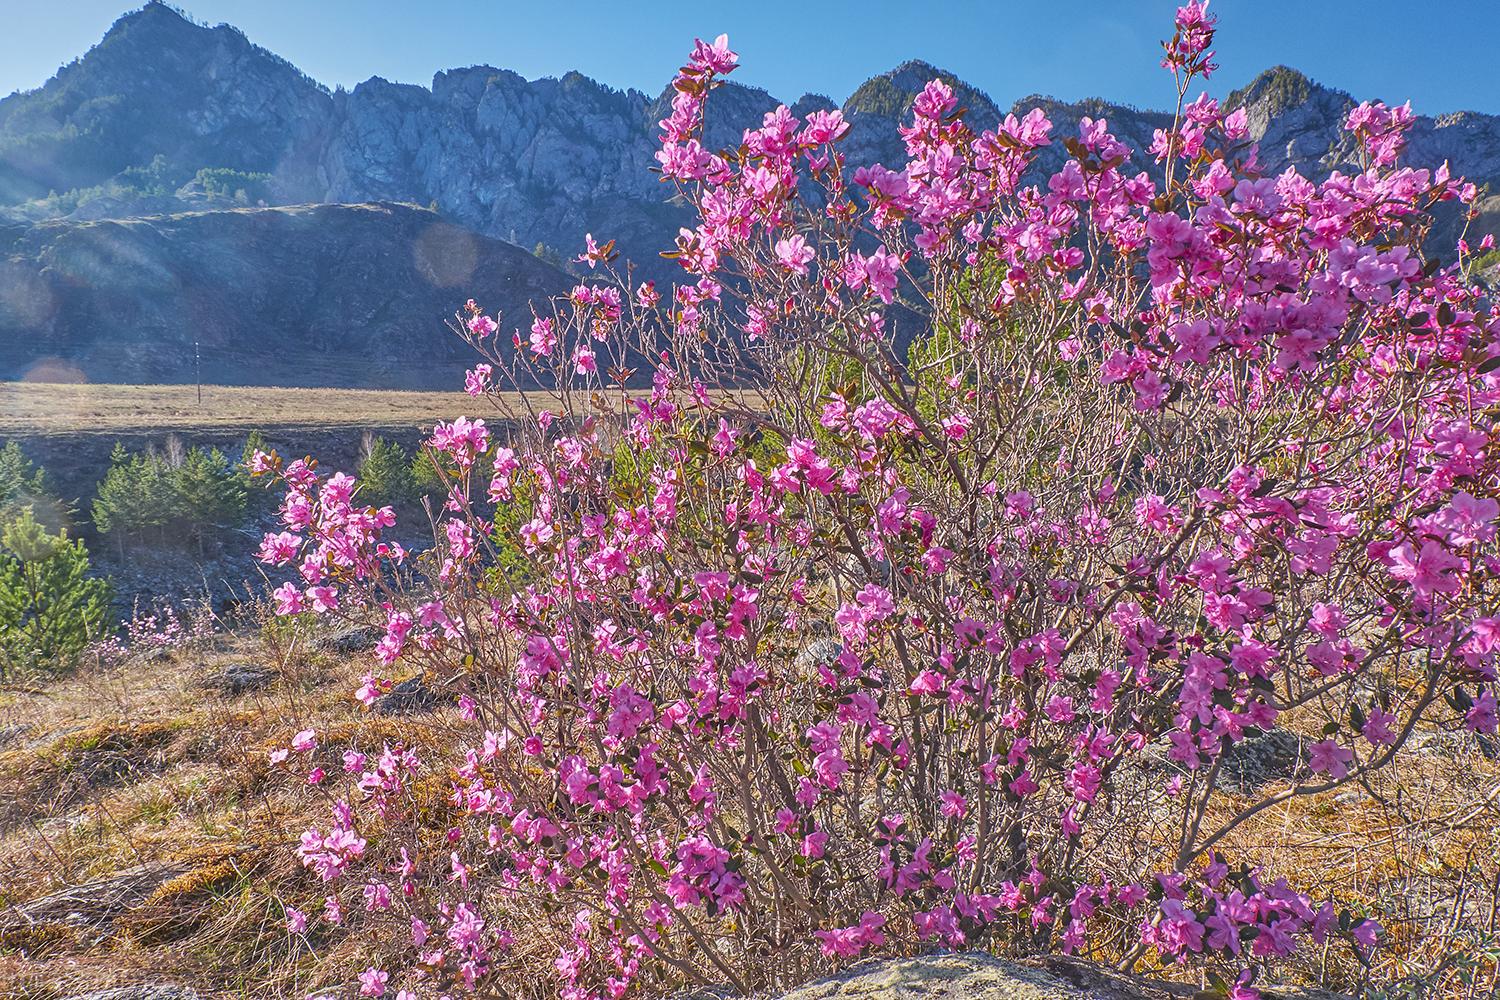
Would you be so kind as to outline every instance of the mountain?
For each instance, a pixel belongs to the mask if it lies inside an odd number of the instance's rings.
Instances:
[[[119,18],[100,42],[41,86],[0,100],[0,219],[38,230],[20,239],[8,273],[29,274],[41,249],[143,228],[174,234],[164,245],[190,259],[190,239],[282,220],[288,238],[315,242],[300,252],[307,261],[334,249],[331,238],[289,225],[302,212],[234,214],[237,207],[394,202],[428,205],[449,225],[474,234],[475,245],[529,273],[578,252],[586,232],[611,237],[646,276],[671,277],[672,267],[657,256],[690,216],[652,172],[658,120],[666,115],[671,94],[613,90],[576,72],[532,81],[504,68],[477,66],[439,72],[428,88],[374,78],[347,90],[329,90],[230,27],[201,25],[155,0]],[[1172,116],[1097,99],[1071,103],[1034,95],[1004,109],[987,95],[931,64],[913,60],[864,82],[841,106],[852,126],[844,147],[852,164],[905,160],[896,127],[916,93],[934,76],[948,80],[978,128],[1040,105],[1064,136],[1084,117],[1104,118],[1125,142],[1142,151]],[[1313,177],[1351,166],[1356,152],[1341,122],[1356,98],[1276,66],[1230,95],[1228,104],[1245,107],[1267,170],[1294,166]],[[1472,112],[1419,118],[1410,134],[1407,161],[1428,167],[1450,160],[1455,170],[1478,182],[1500,180],[1500,117]],[[731,146],[780,102],[765,91],[729,83],[710,98],[710,145]],[[1500,227],[1500,198],[1483,201],[1478,232]],[[825,96],[808,94],[791,105],[797,114],[837,106]],[[488,289],[473,283],[453,290],[440,312]],[[84,224],[140,216],[172,217],[99,230]],[[1056,168],[1067,154],[1057,142],[1042,155],[1039,169]],[[497,239],[541,251],[526,261],[493,244]],[[328,217],[375,225],[369,209]],[[75,348],[93,333],[52,332]],[[1441,237],[1458,235],[1457,213],[1448,213]],[[411,210],[386,206],[384,219],[407,219]],[[203,293],[233,298],[238,290],[229,284]],[[26,352],[14,342],[0,345],[0,356]],[[269,288],[279,279],[273,271],[259,279]],[[116,325],[117,338],[142,336]],[[120,361],[122,374],[141,367]]]
[[[117,382],[193,383],[201,360],[204,381],[215,383],[453,389],[475,359],[470,349],[444,325],[473,289],[489,312],[498,309],[519,323],[530,301],[567,290],[571,278],[513,245],[456,227],[428,210],[393,203],[253,208],[86,222],[63,220],[0,228],[0,379],[35,377]]]
[[[270,175],[273,196],[282,201],[321,200],[327,186],[320,178],[319,154],[335,119],[334,99],[325,89],[228,26],[208,28],[194,24],[165,4],[152,3],[117,20],[102,41],[39,88],[0,100],[0,202],[10,203],[98,185],[133,168],[148,170],[158,154],[187,181],[201,166]]]

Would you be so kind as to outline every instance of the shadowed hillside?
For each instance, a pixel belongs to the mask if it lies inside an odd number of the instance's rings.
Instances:
[[[204,382],[400,388],[452,387],[469,359],[468,350],[443,323],[473,294],[482,295],[486,308],[519,316],[528,301],[565,289],[564,273],[511,245],[450,225],[430,211],[393,203],[245,209],[87,222],[58,221],[0,230],[0,377],[99,381],[186,383],[197,381],[196,350]]]

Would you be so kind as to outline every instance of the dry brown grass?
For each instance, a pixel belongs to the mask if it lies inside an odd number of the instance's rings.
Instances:
[[[1500,929],[1500,762],[1470,733],[1426,731],[1427,748],[1402,754],[1368,781],[1314,797],[1295,798],[1260,813],[1228,837],[1222,846],[1229,856],[1261,860],[1269,873],[1286,877],[1294,885],[1379,919],[1389,936],[1376,957],[1372,976],[1360,969],[1340,949],[1326,949],[1311,966],[1295,970],[1303,978],[1325,979],[1346,988],[1366,982],[1391,982],[1436,968],[1476,932],[1493,937]],[[1470,991],[1417,994],[1489,998],[1500,985],[1500,972],[1491,965]],[[1214,819],[1228,818],[1232,802],[1218,807]],[[1459,989],[1451,978],[1442,990]]]
[[[362,945],[354,939],[324,938],[313,948],[284,932],[284,906],[320,910],[322,898],[298,866],[292,850],[302,829],[327,817],[309,812],[317,803],[289,774],[269,766],[266,754],[308,723],[327,733],[329,764],[337,767],[335,746],[378,747],[393,738],[431,747],[448,713],[400,722],[371,716],[352,697],[362,665],[313,653],[286,664],[258,636],[220,637],[210,647],[107,670],[86,670],[48,684],[0,689],[0,959],[0,997],[60,997],[126,983],[176,981],[210,994],[279,998],[301,994],[326,980],[323,969],[350,967]],[[228,664],[248,660],[280,667],[278,679],[262,691],[230,696],[207,684]]]
[[[210,428],[428,426],[434,422],[483,411],[484,407],[463,393],[349,389],[204,386],[201,405],[194,385],[137,385],[0,382],[0,437],[23,437],[56,434],[189,431]]]

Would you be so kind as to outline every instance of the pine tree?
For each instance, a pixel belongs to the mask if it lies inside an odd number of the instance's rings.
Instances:
[[[358,477],[361,483],[361,498],[363,502],[377,506],[401,506],[411,503],[418,495],[418,486],[413,474],[411,458],[400,444],[376,436],[368,443],[366,456],[358,468]]]
[[[29,507],[40,523],[51,531],[60,531],[68,525],[75,510],[62,501],[50,477],[45,470],[29,460],[16,442],[8,442],[0,451],[0,518],[16,516],[22,507]]]
[[[435,463],[443,460],[443,455],[428,448],[421,448],[414,455],[410,464],[410,472],[415,492],[417,499],[424,497],[439,499],[446,497],[449,488]],[[443,468],[449,483],[454,480],[457,470],[445,464]]]
[[[111,466],[97,488],[92,508],[92,518],[99,533],[114,538],[123,556],[126,544],[154,534],[157,541],[166,542],[166,527],[175,522],[180,504],[174,484],[173,471],[162,457],[156,454],[130,453],[118,442],[111,455]]]
[[[107,581],[88,576],[89,557],[81,540],[69,540],[64,533],[49,534],[27,507],[0,526],[0,676],[26,669],[61,669],[72,665],[89,644],[104,637],[112,590]]]
[[[195,541],[202,556],[207,541],[226,529],[237,526],[243,522],[246,510],[246,492],[238,474],[220,450],[208,451],[195,447],[188,450],[181,463],[169,471],[174,501],[171,511],[181,526],[184,537]]]
[[[114,538],[123,557],[126,536],[139,529],[141,499],[136,488],[139,456],[132,457],[118,441],[111,454],[110,467],[96,489],[91,514],[96,530],[102,535]]]

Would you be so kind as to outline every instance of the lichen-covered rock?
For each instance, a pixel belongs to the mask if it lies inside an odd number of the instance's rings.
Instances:
[[[201,995],[193,989],[172,984],[143,984],[129,986],[117,987],[81,994],[68,995],[64,1000],[200,1000]]]
[[[250,663],[233,663],[226,666],[218,673],[207,680],[207,686],[218,690],[227,695],[236,695],[261,689],[267,686],[275,676],[275,671],[268,667]]]
[[[1061,956],[1015,962],[983,953],[960,953],[864,962],[839,975],[796,988],[782,996],[780,1000],[1174,1000],[1193,997],[1198,991],[1192,986],[1121,974],[1098,964]],[[1264,1000],[1338,1000],[1338,995],[1316,990],[1262,988]]]

